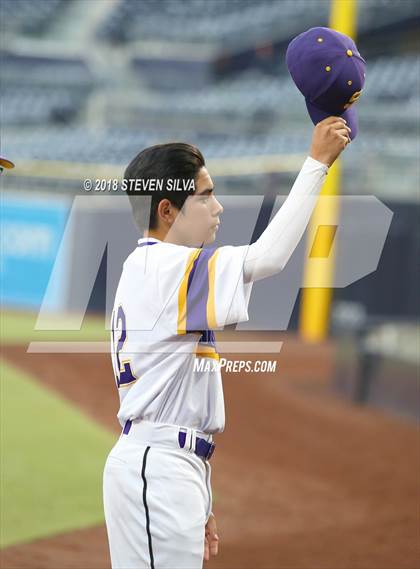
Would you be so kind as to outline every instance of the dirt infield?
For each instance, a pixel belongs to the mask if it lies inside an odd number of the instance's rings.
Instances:
[[[419,562],[418,432],[413,424],[395,420],[370,409],[358,409],[334,399],[328,391],[328,383],[332,375],[333,344],[303,347],[292,335],[283,335],[284,347],[278,359],[277,374],[226,374],[224,379],[227,420],[225,433],[217,438],[218,447],[213,460],[213,487],[216,498],[214,510],[218,520],[221,548],[219,557],[209,563],[208,567],[228,569],[418,569]],[[83,408],[90,416],[118,434],[119,430],[116,419],[117,401],[109,356],[66,354],[58,355],[27,354],[22,346],[6,346],[2,353],[8,360],[35,375],[41,382]],[[102,569],[109,567],[106,535],[103,527],[82,530],[6,549],[1,552],[1,568]],[[56,369],[62,370],[59,378],[54,374]]]

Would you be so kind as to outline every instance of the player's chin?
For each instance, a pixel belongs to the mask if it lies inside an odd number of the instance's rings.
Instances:
[[[204,244],[208,245],[213,243],[214,242],[216,238],[217,230],[211,230],[207,237],[204,241]]]

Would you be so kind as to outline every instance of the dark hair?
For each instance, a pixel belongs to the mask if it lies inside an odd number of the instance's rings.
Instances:
[[[156,145],[149,147],[140,152],[130,163],[124,172],[124,178],[127,182],[127,192],[131,205],[135,221],[141,232],[147,229],[157,229],[157,209],[160,201],[167,198],[171,203],[181,210],[188,196],[192,194],[194,190],[180,191],[172,191],[165,189],[167,180],[171,179],[190,180],[196,181],[199,170],[206,165],[204,157],[198,148],[190,144],[179,142]],[[130,185],[128,180],[140,179],[145,180],[158,179],[163,181],[163,191],[134,191],[129,189]],[[150,200],[146,200],[143,196],[151,196],[150,217],[148,215]]]

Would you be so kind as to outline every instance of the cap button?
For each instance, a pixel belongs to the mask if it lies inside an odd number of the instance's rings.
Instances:
[[[317,40],[319,43],[323,42],[323,38],[322,37],[318,37]]]
[[[351,57],[353,54],[352,50],[348,49],[346,53],[347,55],[347,56]]]
[[[326,66],[325,69],[327,72],[331,71],[331,67],[330,66]]]

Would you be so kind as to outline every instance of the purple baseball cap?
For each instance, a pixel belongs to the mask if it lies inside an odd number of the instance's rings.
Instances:
[[[4,157],[0,156],[0,167],[3,168],[11,169],[15,167],[14,163]]]
[[[352,106],[360,96],[365,80],[365,61],[360,54],[353,40],[349,37],[332,29],[324,27],[316,27],[303,32],[291,41],[286,52],[286,63],[289,71],[296,85],[305,97],[307,109],[314,125],[329,116],[340,116],[346,120],[351,130],[350,138],[354,140],[358,130],[358,123],[356,111]]]

